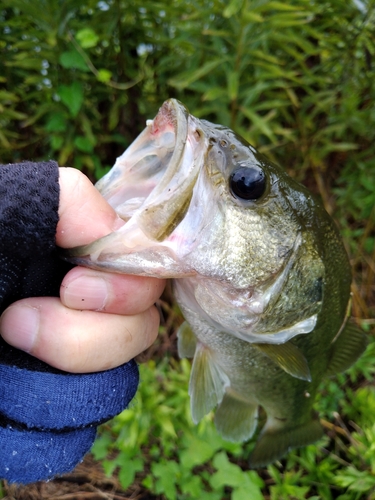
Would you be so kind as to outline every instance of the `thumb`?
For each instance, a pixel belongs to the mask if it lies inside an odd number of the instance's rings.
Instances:
[[[59,168],[59,175],[60,192],[59,215],[59,220],[56,233],[56,244],[63,248],[70,248],[75,246],[87,244],[111,232],[121,226],[123,223],[111,206],[105,200],[86,176],[81,172],[73,168]]]

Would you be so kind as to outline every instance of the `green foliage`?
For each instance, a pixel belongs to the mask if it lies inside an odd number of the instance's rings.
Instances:
[[[100,460],[108,476],[116,471],[124,490],[135,481],[142,482],[145,489],[165,500],[182,500],[190,498],[213,500],[298,500],[306,498],[318,500],[356,500],[375,499],[375,427],[372,407],[375,403],[375,394],[372,386],[368,386],[361,375],[361,370],[368,373],[374,370],[373,357],[375,342],[371,342],[363,358],[345,374],[326,381],[321,386],[321,398],[316,405],[328,434],[317,443],[289,453],[285,460],[256,471],[247,469],[247,459],[253,443],[241,444],[225,442],[217,433],[210,414],[197,427],[191,422],[187,392],[190,365],[186,359],[178,363],[173,359],[164,359],[157,365],[153,360],[141,366],[141,385],[133,406],[114,419],[111,424],[102,427],[101,433],[92,450],[96,459]],[[332,408],[328,407],[327,400],[333,401]],[[355,426],[350,433],[347,426]]]
[[[214,429],[210,416],[197,426],[191,421],[187,388],[190,366],[186,359],[178,363],[172,359],[162,361],[157,367],[153,361],[141,366],[141,375],[142,383],[133,406],[114,419],[110,429],[103,429],[92,450],[94,456],[102,462],[105,472],[110,475],[117,467],[120,482],[125,490],[133,482],[136,472],[142,472],[142,484],[155,494],[163,494],[167,500],[190,497],[222,500],[225,488],[232,488],[232,500],[240,500],[245,497],[246,490],[254,493],[254,500],[263,498],[261,494],[262,481],[254,471],[244,471],[236,464],[229,462],[228,457],[239,457],[242,453],[242,445],[225,442]],[[212,463],[215,473],[210,475],[204,467]],[[114,459],[105,458],[113,451],[119,452]],[[196,473],[202,467],[202,473]],[[145,474],[145,470],[151,471]]]
[[[353,313],[369,333],[374,323],[375,237],[375,77],[375,2],[371,0],[192,0],[171,2],[147,0],[61,0],[2,0],[0,7],[0,162],[49,159],[84,170],[93,180],[102,176],[155,113],[165,99],[176,96],[196,115],[230,127],[322,197],[328,211],[338,218],[354,268]],[[286,460],[256,472],[247,470],[247,456],[252,446],[226,443],[215,432],[209,416],[196,427],[191,421],[187,391],[190,364],[170,359],[142,366],[142,381],[133,406],[103,428],[93,450],[108,475],[117,472],[124,490],[135,481],[141,481],[145,489],[163,499],[268,499],[375,500],[375,431],[373,422],[375,395],[373,386],[375,345],[372,341],[366,353],[349,372],[324,382],[316,404],[328,435],[319,443],[290,453]]]

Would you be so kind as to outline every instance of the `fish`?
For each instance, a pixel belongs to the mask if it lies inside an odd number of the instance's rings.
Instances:
[[[366,349],[366,337],[350,318],[350,297],[351,273],[349,261],[338,229],[319,201],[280,167],[271,162],[244,139],[228,128],[192,116],[184,105],[175,99],[169,99],[161,107],[155,118],[147,121],[145,129],[117,160],[114,167],[95,185],[124,222],[122,227],[88,245],[69,249],[66,258],[77,264],[112,272],[171,279],[175,298],[186,320],[178,330],[178,351],[181,358],[193,358],[189,386],[192,419],[196,424],[213,409],[215,426],[224,439],[237,442],[249,441],[257,432],[260,407],[267,416],[249,460],[249,467],[261,467],[280,459],[291,449],[313,443],[324,434],[313,405],[322,379],[347,369]]]

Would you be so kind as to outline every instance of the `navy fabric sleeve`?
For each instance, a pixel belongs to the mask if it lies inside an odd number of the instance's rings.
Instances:
[[[2,449],[0,455],[0,477],[9,481],[23,484],[48,479],[73,469],[92,445],[96,431],[95,426],[112,417],[126,407],[134,396],[138,383],[138,370],[134,361],[104,372],[80,375],[62,372],[27,354],[10,346],[0,338],[0,441]],[[17,299],[35,296],[58,296],[61,280],[71,266],[59,259],[55,241],[59,199],[58,166],[54,161],[34,163],[29,162],[11,165],[0,165],[0,312]]]

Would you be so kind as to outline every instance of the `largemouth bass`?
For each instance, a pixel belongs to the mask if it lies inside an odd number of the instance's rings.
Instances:
[[[335,225],[320,203],[301,185],[288,176],[281,168],[270,162],[243,139],[227,128],[193,117],[181,103],[171,98],[163,104],[155,118],[117,161],[111,171],[97,183],[97,188],[126,222],[119,230],[89,245],[70,250],[70,259],[78,264],[115,272],[173,279],[174,293],[187,322],[178,332],[178,346],[180,357],[194,357],[189,388],[192,417],[195,423],[217,406],[214,424],[225,439],[244,442],[252,437],[257,427],[259,405],[266,411],[267,418],[250,459],[251,467],[261,466],[280,458],[291,448],[308,444],[320,438],[323,431],[313,410],[315,395],[322,378],[348,368],[365,349],[365,337],[348,319],[351,276],[347,255]]]

